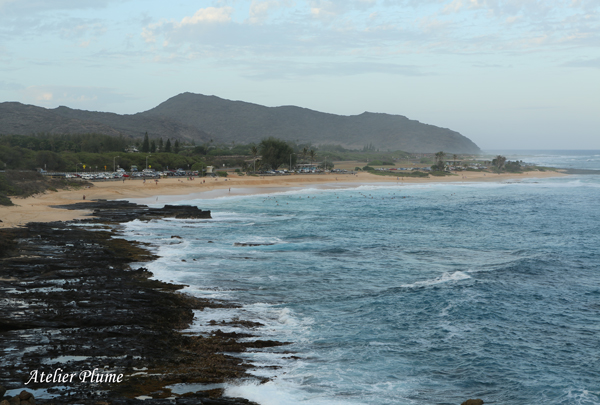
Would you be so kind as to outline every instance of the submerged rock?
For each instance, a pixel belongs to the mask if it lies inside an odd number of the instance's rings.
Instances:
[[[484,403],[485,402],[481,399],[468,399],[468,400],[463,402],[461,405],[483,405]]]

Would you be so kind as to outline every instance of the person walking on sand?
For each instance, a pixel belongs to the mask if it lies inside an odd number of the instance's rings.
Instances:
[[[83,195],[83,200],[85,200],[85,195]]]

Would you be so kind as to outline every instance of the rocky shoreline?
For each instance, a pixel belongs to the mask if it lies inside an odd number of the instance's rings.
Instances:
[[[30,223],[27,227],[0,230],[0,364],[3,372],[0,376],[0,394],[3,386],[13,395],[10,404],[129,404],[142,403],[213,404],[251,404],[245,399],[223,397],[222,389],[174,394],[169,387],[174,384],[217,384],[238,379],[254,378],[247,372],[252,366],[233,356],[224,354],[285,344],[273,341],[239,342],[248,334],[224,333],[218,330],[207,336],[199,336],[180,332],[192,323],[194,309],[234,306],[229,303],[199,299],[177,292],[182,286],[150,280],[151,274],[144,268],[133,270],[129,264],[153,260],[155,256],[140,244],[116,238],[111,225],[136,219],[147,220],[155,218],[210,218],[210,212],[191,207],[167,206],[160,210],[120,201],[94,201],[64,207],[72,209],[93,209],[95,218],[72,222]],[[34,398],[22,399],[14,398],[23,390],[32,393]]]

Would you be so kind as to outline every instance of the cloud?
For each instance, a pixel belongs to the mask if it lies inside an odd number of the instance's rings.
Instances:
[[[0,81],[0,90],[9,91],[22,90],[26,87],[22,85],[14,82]]]
[[[295,60],[275,60],[245,61],[240,60],[236,61],[224,61],[218,64],[222,67],[235,67],[240,68],[244,71],[243,76],[254,80],[295,79],[320,76],[324,77],[335,76],[333,77],[350,76],[365,74],[380,73],[390,75],[409,76],[413,77],[431,75],[430,71],[420,66],[416,65],[376,62],[370,61],[328,62],[313,63],[307,62],[299,62]]]
[[[74,18],[63,20],[59,23],[53,24],[53,28],[60,32],[60,37],[64,39],[78,39],[90,35],[96,37],[104,34],[108,31],[106,25],[97,20]]]
[[[289,0],[262,0],[264,1],[253,0],[250,5],[249,12],[249,16],[248,21],[253,24],[260,24],[264,22],[268,17],[270,13],[283,7],[291,7],[295,4]]]
[[[600,69],[600,56],[599,58],[591,59],[582,59],[565,63],[561,66],[569,67],[584,68],[593,68]]]
[[[111,3],[123,2],[128,0],[0,0],[0,14],[7,16],[16,16],[20,15],[29,16],[50,11],[67,10],[97,9],[107,7]]]
[[[74,108],[93,110],[107,110],[108,106],[133,99],[133,98],[114,89],[102,87],[79,87],[75,86],[36,85],[25,88],[21,87],[20,90],[23,102],[50,108],[62,105],[67,105]]]
[[[231,15],[233,12],[233,7],[207,7],[209,8],[199,9],[192,17],[184,17],[181,22],[176,24],[177,27],[182,27],[186,25],[192,25],[206,23],[225,23],[231,21]]]
[[[184,17],[181,21],[171,20],[162,20],[156,23],[152,23],[143,28],[141,35],[145,42],[150,43],[156,43],[158,36],[163,35],[165,39],[163,46],[171,45],[172,40],[180,43],[180,37],[185,37],[189,35],[193,35],[196,30],[205,31],[206,27],[215,26],[228,23],[232,21],[233,8],[229,6],[223,7],[212,7],[202,8],[197,11],[191,16]]]

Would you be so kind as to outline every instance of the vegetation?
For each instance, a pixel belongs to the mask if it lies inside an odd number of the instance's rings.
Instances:
[[[262,157],[262,162],[274,170],[277,170],[282,164],[287,163],[293,166],[296,162],[296,156],[291,145],[284,141],[273,138],[266,138],[259,145],[260,153]]]
[[[14,205],[9,197],[20,197],[25,198],[48,190],[53,191],[57,191],[57,189],[72,188],[78,188],[92,184],[78,180],[56,179],[49,179],[36,172],[30,171],[14,171],[10,170],[0,174],[0,205]]]
[[[519,161],[507,161],[504,166],[504,169],[508,172],[521,172],[522,170],[521,162]]]
[[[243,172],[254,172],[267,169],[277,169],[298,163],[312,163],[324,169],[334,168],[333,161],[353,161],[366,163],[356,165],[356,171],[364,164],[363,170],[370,171],[382,166],[397,166],[414,167],[420,163],[428,165],[432,162],[433,175],[446,175],[446,153],[441,151],[433,155],[414,157],[403,151],[380,151],[372,144],[365,145],[362,150],[347,149],[339,145],[322,145],[318,148],[309,144],[297,144],[274,138],[266,138],[258,144],[243,144],[232,142],[228,144],[218,144],[211,140],[198,145],[173,138],[152,137],[146,133],[137,139],[96,134],[68,135],[48,135],[22,136],[0,135],[0,169],[15,170],[27,170],[44,169],[48,171],[84,172],[111,171],[118,166],[129,171],[134,164],[139,169],[148,167],[160,171],[171,169],[193,170],[200,172],[209,165],[219,168],[225,167],[237,169]],[[522,162],[508,162],[498,155],[493,161],[477,162],[501,171],[518,172],[522,170]],[[450,162],[456,164],[460,157],[454,153]],[[466,166],[462,170],[480,170]],[[409,176],[407,171],[398,175]]]
[[[497,157],[492,160],[492,165],[496,167],[498,172],[500,172],[504,166],[506,162],[506,157],[499,155]]]
[[[449,172],[444,170],[445,171],[439,171],[433,170],[429,173],[433,176],[448,176],[455,175]]]
[[[445,169],[445,161],[446,153],[442,151],[435,153],[435,164],[431,166],[432,171],[436,172],[438,171],[443,172]]]

